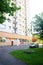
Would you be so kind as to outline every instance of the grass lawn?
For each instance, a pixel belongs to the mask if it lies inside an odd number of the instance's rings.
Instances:
[[[25,62],[26,63],[28,64],[26,65],[43,65],[43,48],[32,48],[32,50],[36,51],[35,52],[30,54],[24,53],[24,50],[20,50],[12,51],[10,54],[17,58],[18,59],[19,59]],[[30,49],[26,49],[29,50],[30,50]]]

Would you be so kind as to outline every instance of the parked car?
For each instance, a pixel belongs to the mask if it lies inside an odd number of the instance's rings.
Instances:
[[[38,48],[40,46],[38,44],[32,43],[31,43],[29,47],[30,48]]]

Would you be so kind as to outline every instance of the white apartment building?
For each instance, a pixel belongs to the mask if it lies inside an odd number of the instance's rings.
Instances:
[[[9,17],[7,13],[6,15],[8,19],[8,16],[10,20],[8,23],[7,19],[3,24],[0,24],[0,31],[3,31],[13,33],[24,35],[30,35],[29,30],[29,26],[30,24],[28,23],[29,19],[28,21],[28,15],[27,11],[29,11],[27,6],[27,2],[29,1],[25,0],[13,0],[15,1],[12,0],[12,2],[17,3],[15,4],[19,7],[21,7],[21,9],[15,12],[17,13],[14,14],[15,18],[14,18],[11,16]]]
[[[14,2],[18,5],[16,6],[20,6],[22,8],[20,10],[16,12],[16,19],[17,25],[16,23],[17,27],[16,32],[17,34],[26,35],[26,0],[23,0],[19,1],[21,0],[17,0]]]
[[[32,29],[31,24],[32,24],[31,21],[31,7],[30,3],[31,5],[31,0],[26,0],[26,13],[27,25],[27,36],[32,36],[32,32],[31,27]]]
[[[17,3],[15,4],[19,7],[21,7],[21,9],[15,12],[13,18],[12,16],[8,16],[8,14],[5,15],[7,19],[10,19],[8,20],[4,20],[6,21],[2,24],[0,24],[0,31],[8,32],[9,33],[13,33],[23,35],[27,36],[25,35],[30,36],[31,36],[31,34],[29,30],[29,26],[30,26],[28,22],[29,22],[29,16],[28,11],[29,13],[28,6],[28,0],[12,0],[12,2]],[[17,43],[17,45],[21,44],[19,42],[23,40],[19,39],[16,39],[18,40],[12,40],[16,43],[13,44]]]

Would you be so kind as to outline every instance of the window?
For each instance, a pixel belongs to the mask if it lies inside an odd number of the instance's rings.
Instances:
[[[11,29],[11,26],[8,27]]]

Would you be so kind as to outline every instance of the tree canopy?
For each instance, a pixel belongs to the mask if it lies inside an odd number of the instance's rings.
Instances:
[[[33,21],[34,27],[34,29],[37,31],[35,32],[39,32],[40,39],[43,39],[43,13],[39,14],[41,15],[37,15],[35,16],[35,20]]]
[[[9,13],[9,16],[14,14],[14,12],[17,12],[15,11],[20,9],[20,8],[16,6],[16,5],[13,0],[0,0],[0,23],[3,23],[5,21],[6,17],[4,15],[8,13]]]

